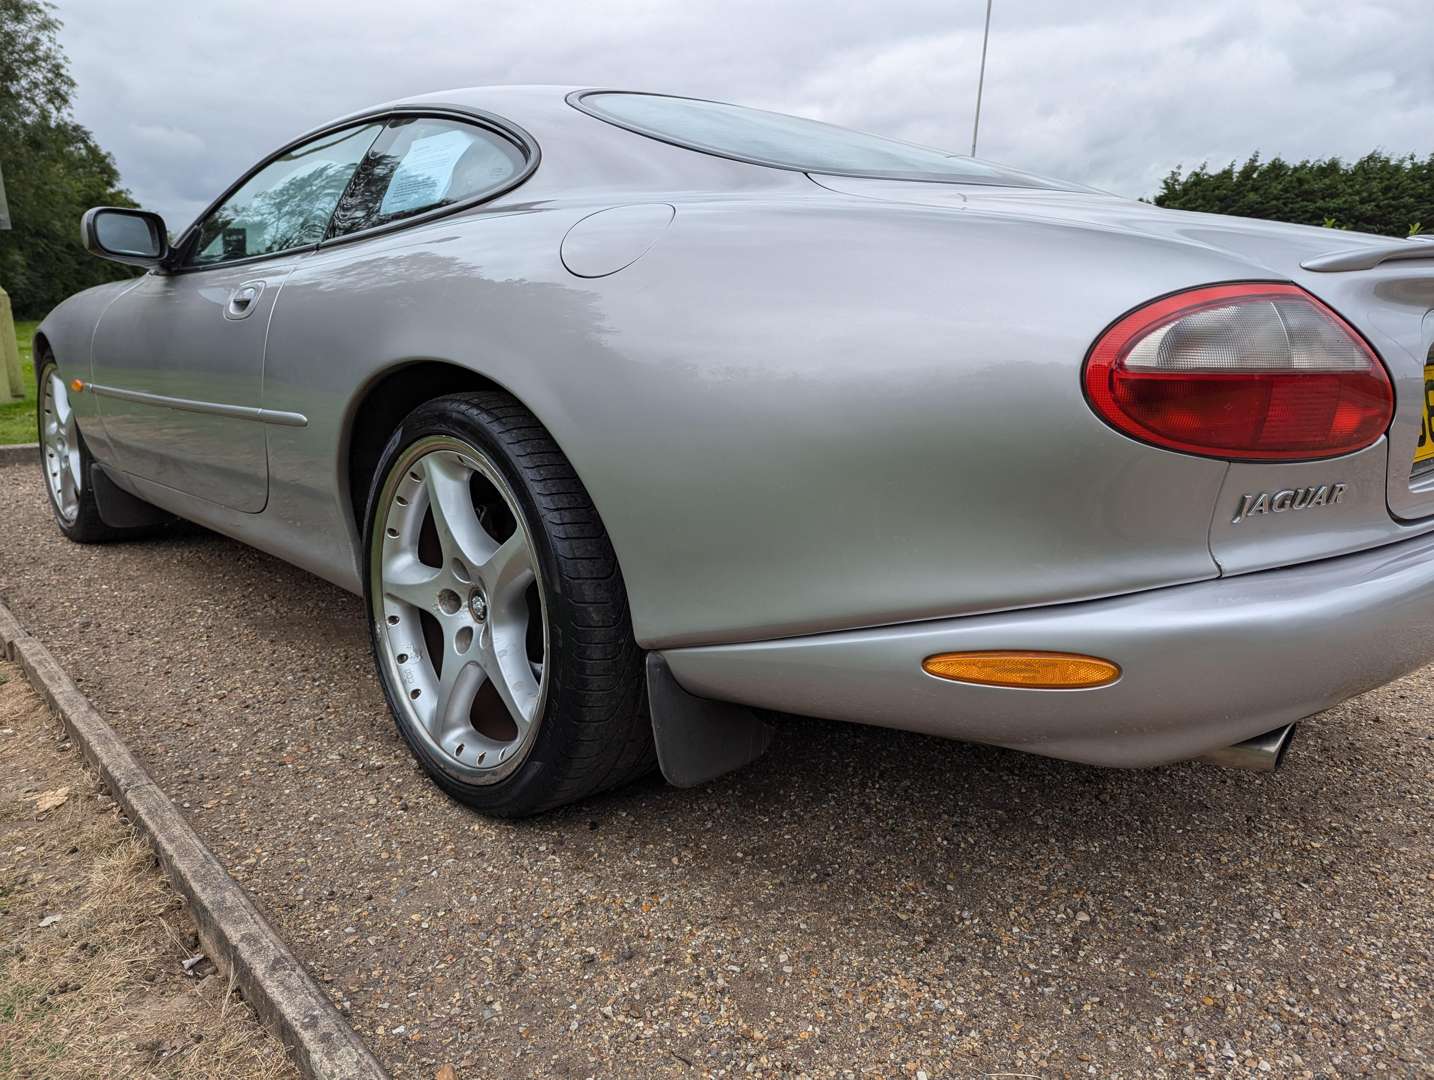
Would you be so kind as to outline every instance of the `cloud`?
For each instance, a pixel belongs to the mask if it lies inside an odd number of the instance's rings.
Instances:
[[[130,191],[179,229],[253,161],[308,127],[370,103],[454,86],[516,82],[553,82],[630,87],[700,95],[794,112],[964,152],[969,149],[984,0],[888,0],[881,4],[834,5],[814,0],[589,0],[585,3],[497,0],[468,5],[412,0],[400,5],[362,0],[214,0],[200,5],[115,4],[110,0],[62,0],[63,37],[78,84],[77,116],[116,157]],[[995,0],[980,146],[981,156],[1131,195],[1150,195],[1170,168],[1242,159],[1254,150],[1291,157],[1434,151],[1434,75],[1428,62],[1434,37],[1424,0],[1217,0],[1177,6],[1164,1]]]

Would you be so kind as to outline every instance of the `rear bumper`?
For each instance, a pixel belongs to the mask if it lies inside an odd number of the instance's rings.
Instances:
[[[1343,557],[1103,600],[766,642],[676,649],[663,652],[674,676],[692,694],[783,711],[893,727],[1101,765],[1144,766],[1191,758],[1318,712],[1434,660],[1434,537],[1426,536]],[[1123,676],[1108,687],[1071,691],[1008,689],[954,683],[924,674],[920,662],[932,653],[979,649],[1034,649],[1092,654],[1119,662]]]

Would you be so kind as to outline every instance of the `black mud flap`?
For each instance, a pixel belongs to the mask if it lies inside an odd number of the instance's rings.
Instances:
[[[118,486],[107,474],[103,466],[96,463],[90,467],[90,479],[99,516],[106,525],[116,529],[145,527],[162,525],[176,520],[172,515],[132,495]]]
[[[771,743],[772,729],[751,710],[743,706],[702,698],[688,693],[676,681],[661,653],[649,652],[646,659],[646,673],[655,744],[660,768],[667,781],[677,787],[694,787],[746,765],[762,755]]]

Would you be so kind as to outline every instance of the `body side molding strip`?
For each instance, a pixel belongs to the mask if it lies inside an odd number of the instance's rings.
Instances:
[[[224,416],[243,420],[288,427],[307,427],[309,418],[300,413],[266,409],[258,407],[209,402],[178,398],[87,382],[85,389],[101,396],[188,412]]]

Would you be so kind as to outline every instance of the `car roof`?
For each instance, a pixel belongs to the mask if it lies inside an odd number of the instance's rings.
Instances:
[[[554,84],[463,87],[402,98],[351,114],[345,120],[371,116],[393,109],[435,109],[470,113],[514,126],[540,149],[541,167],[513,195],[526,201],[600,191],[616,193],[736,192],[758,190],[800,189],[809,193],[811,182],[803,169],[726,155],[605,120],[571,104],[572,95],[603,92],[641,93],[645,91]],[[1041,182],[1031,187],[1089,191],[1078,185],[1029,176]],[[969,181],[980,186],[1007,187],[999,181],[978,181]],[[944,180],[943,184],[962,184],[961,180]],[[1013,179],[1019,170],[1006,170]]]
[[[804,176],[726,159],[655,140],[595,118],[567,103],[569,94],[597,89],[585,86],[532,84],[457,88],[397,99],[351,113],[314,130],[331,129],[337,124],[394,109],[431,109],[466,112],[495,119],[519,128],[539,146],[543,164],[520,190],[524,199],[536,199],[588,190],[646,191],[715,191],[803,186],[809,183]]]

